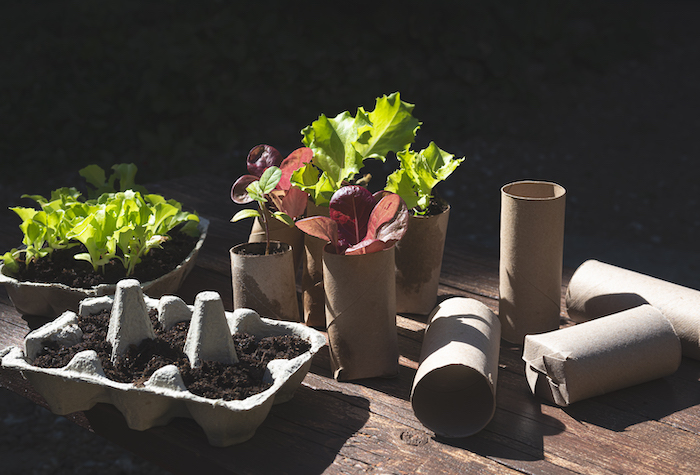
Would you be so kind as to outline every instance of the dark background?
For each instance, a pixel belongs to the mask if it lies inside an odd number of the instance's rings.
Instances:
[[[268,143],[286,153],[301,145],[300,130],[323,113],[329,116],[361,106],[371,110],[376,97],[399,90],[404,100],[416,105],[414,113],[423,123],[416,143],[421,149],[432,139],[443,149],[468,159],[439,190],[454,206],[448,238],[498,253],[499,187],[519,179],[554,180],[567,188],[566,264],[574,268],[586,257],[595,257],[698,287],[698,261],[665,251],[695,252],[695,237],[700,229],[697,201],[698,59],[697,2],[447,1],[442,2],[404,1],[391,7],[377,2],[356,2],[340,6],[285,2],[163,1],[126,1],[116,2],[4,2],[0,23],[3,73],[0,77],[0,156],[2,161],[1,208],[18,204],[21,193],[47,193],[55,187],[79,184],[77,170],[88,164],[137,163],[140,183],[205,171],[234,179],[242,172],[246,152],[258,143]],[[383,186],[385,174],[398,165],[392,156],[385,165],[370,163],[375,189]],[[236,210],[225,195],[221,203]]]
[[[574,268],[587,258],[596,258],[697,288],[700,284],[698,192],[700,105],[700,6],[699,2],[448,1],[356,2],[341,6],[286,2],[166,1],[4,1],[0,8],[0,214],[9,206],[30,203],[19,199],[20,194],[48,194],[53,187],[79,184],[78,170],[88,164],[137,163],[140,183],[204,172],[235,179],[243,170],[245,155],[255,145],[267,142],[286,154],[301,145],[300,130],[323,113],[330,116],[359,107],[373,108],[376,97],[399,90],[404,100],[416,105],[413,114],[423,122],[416,147],[435,141],[441,148],[468,159],[438,190],[453,205],[448,238],[453,243],[498,256],[500,186],[524,178],[556,181],[567,189],[565,264]],[[78,473],[86,452],[104,455],[89,460],[104,473],[137,473],[141,463],[126,454],[118,455],[94,437],[32,407],[7,406],[0,411],[0,452],[13,453],[19,467],[49,467],[41,473]],[[383,176],[398,165],[392,156],[385,165],[372,164],[374,188],[383,186]],[[56,433],[75,439],[82,448],[74,456]],[[19,442],[14,433],[28,419],[34,430]],[[237,208],[226,194],[220,198],[233,215]]]

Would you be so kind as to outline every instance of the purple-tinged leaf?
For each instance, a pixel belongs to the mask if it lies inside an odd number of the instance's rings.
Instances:
[[[251,183],[258,180],[258,177],[253,175],[243,175],[236,181],[232,187],[231,192],[231,198],[233,202],[241,205],[251,203],[253,200],[249,195],[246,189]]]
[[[331,243],[337,250],[338,246],[338,228],[336,222],[328,217],[320,216],[307,217],[296,222],[296,226],[303,232],[310,235]]]
[[[278,188],[284,190],[289,190],[291,186],[290,180],[292,173],[301,168],[308,163],[311,163],[313,156],[313,151],[307,147],[301,147],[292,152],[289,156],[282,161],[279,167],[282,171],[282,177],[278,185]]]
[[[275,148],[264,144],[262,144],[252,148],[247,157],[247,169],[249,173],[259,178],[266,169],[272,166],[279,166],[282,162],[282,156]]]
[[[367,233],[365,239],[378,239],[390,244],[399,241],[403,236],[407,230],[409,214],[405,203],[398,194],[388,193],[379,201],[372,211],[369,219]]]
[[[358,243],[363,240],[367,232],[367,226],[371,212],[375,204],[372,194],[365,188],[355,185],[349,185],[341,188],[333,194],[330,201],[329,208],[329,217],[337,223],[339,238],[346,241],[351,246]]]
[[[389,244],[377,239],[365,239],[359,243],[346,249],[345,255],[357,255],[378,252],[390,247],[393,243]]]
[[[288,191],[279,190],[273,190],[269,195],[277,209],[285,213],[294,219],[298,218],[300,216],[305,212],[308,201],[309,194],[295,187],[291,187]]]

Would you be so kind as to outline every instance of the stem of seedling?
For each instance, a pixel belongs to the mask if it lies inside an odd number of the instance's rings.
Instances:
[[[270,251],[270,238],[269,225],[269,221],[271,217],[269,212],[266,206],[259,202],[259,206],[261,213],[266,240],[266,246],[265,255],[269,255]]]

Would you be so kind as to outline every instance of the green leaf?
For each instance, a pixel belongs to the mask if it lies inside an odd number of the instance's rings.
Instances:
[[[408,173],[404,170],[396,170],[387,177],[387,182],[385,190],[398,194],[404,201],[409,209],[415,208],[418,204],[418,196],[413,186],[413,182]]]
[[[231,220],[231,222],[236,222],[246,218],[253,217],[260,217],[261,215],[258,210],[254,209],[243,209],[236,213]]]
[[[112,165],[113,175],[117,180],[118,178],[120,184],[119,191],[124,191],[129,189],[136,190],[135,177],[138,170],[135,164],[131,163],[128,164],[124,163],[119,164]],[[114,179],[110,176],[110,184]]]
[[[363,131],[354,147],[362,157],[378,159],[384,161],[388,153],[406,149],[415,140],[416,132],[422,123],[412,116],[414,105],[400,100],[400,94],[397,92],[377,99],[375,109],[367,115],[372,125]]]
[[[87,183],[93,186],[97,189],[100,189],[106,186],[107,182],[105,172],[99,165],[92,164],[85,167],[78,172],[80,176],[84,177]]]
[[[429,205],[433,188],[440,182],[446,179],[465,159],[455,159],[453,155],[441,150],[433,141],[427,148],[417,153],[412,150],[406,150],[396,153],[400,163],[400,169],[390,175],[387,179],[386,189],[400,195],[404,200],[409,208],[414,208],[419,213],[424,213]]]
[[[313,163],[324,172],[336,183],[341,183],[358,173],[362,165],[363,158],[354,148],[353,143],[358,139],[361,127],[363,129],[371,125],[365,114],[359,112],[355,118],[346,111],[329,120],[324,114],[302,131],[304,145],[312,149],[314,153]]]
[[[3,259],[4,267],[10,273],[16,275],[19,270],[19,263],[16,258],[19,253],[18,249],[13,249],[3,254],[2,259]]]
[[[273,191],[279,182],[282,176],[281,169],[275,166],[271,166],[266,169],[263,173],[258,181],[260,189],[263,195],[265,195]]]
[[[262,189],[259,181],[254,181],[249,184],[246,188],[247,193],[251,198],[259,203],[263,203],[268,202]]]
[[[291,227],[294,226],[294,221],[290,216],[285,213],[278,211],[273,213],[273,216],[278,220],[282,222]]]

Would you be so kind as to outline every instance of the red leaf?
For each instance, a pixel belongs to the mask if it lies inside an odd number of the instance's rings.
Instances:
[[[279,167],[282,172],[282,177],[277,187],[283,190],[289,190],[291,186],[290,182],[290,178],[293,172],[304,166],[306,164],[311,162],[313,157],[313,151],[309,148],[304,147],[296,149],[288,157],[284,159]]]
[[[298,218],[300,216],[305,212],[308,201],[309,194],[295,187],[291,187],[288,191],[278,190],[273,190],[269,195],[272,199],[277,209],[285,213],[294,219]]]
[[[367,233],[367,224],[375,203],[373,196],[367,189],[356,185],[349,185],[341,188],[333,194],[330,201],[329,208],[329,217],[337,223],[339,239],[346,241],[351,246],[360,242],[364,238]]]
[[[301,231],[305,233],[331,243],[336,249],[338,245],[338,230],[336,222],[328,217],[320,216],[314,216],[299,220],[295,224]]]
[[[261,144],[254,147],[249,153],[247,157],[247,169],[249,173],[259,178],[266,169],[272,166],[279,166],[282,162],[282,156],[275,148],[265,144]]]
[[[231,192],[231,198],[235,203],[240,204],[246,204],[252,202],[253,200],[247,193],[246,189],[250,183],[258,180],[259,178],[253,175],[243,175],[236,181],[232,187]]]
[[[366,254],[370,253],[379,252],[387,248],[391,247],[392,243],[388,244],[380,240],[376,239],[366,239],[355,245],[350,247],[345,251],[345,255],[353,255]]]
[[[408,211],[405,203],[398,194],[389,193],[384,195],[374,208],[369,218],[367,233],[364,239],[377,239],[391,244],[401,239],[405,233],[408,225]]]

